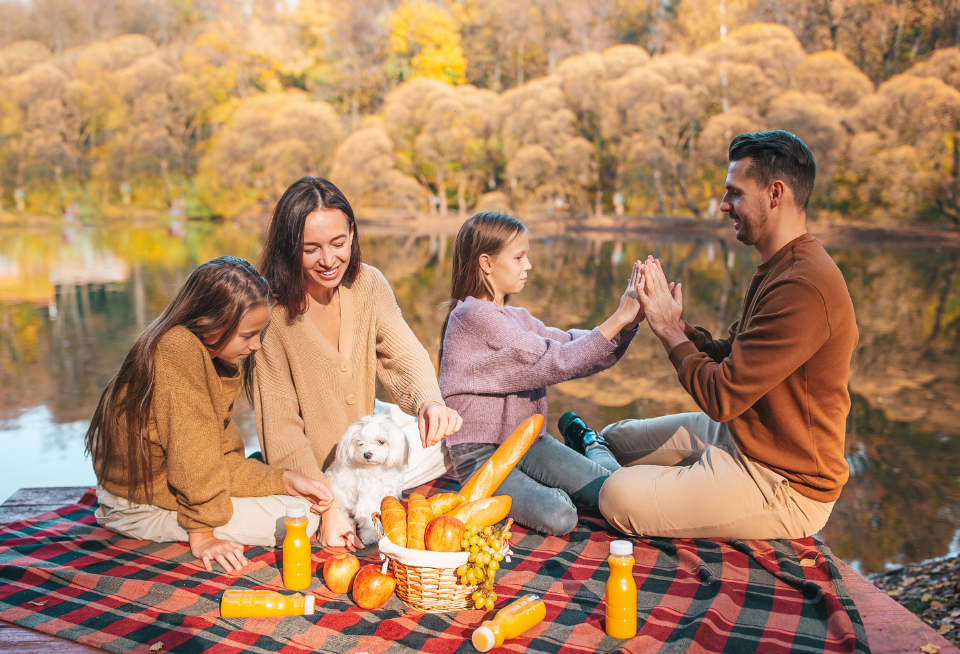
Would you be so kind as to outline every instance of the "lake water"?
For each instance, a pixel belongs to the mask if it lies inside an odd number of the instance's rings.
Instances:
[[[172,226],[0,228],[0,448],[0,501],[21,487],[95,484],[92,468],[83,453],[83,435],[101,391],[141,329],[162,310],[176,288],[195,265],[225,253],[253,260],[261,239],[258,231],[232,223]],[[895,245],[830,250],[848,282],[861,333],[849,383],[854,402],[848,424],[847,455],[853,474],[821,536],[841,557],[867,572],[958,552],[960,514],[960,253],[955,249],[904,250]],[[632,261],[650,253],[663,258],[669,278],[684,282],[685,318],[720,335],[739,314],[742,294],[758,262],[755,252],[734,242],[680,239],[667,241],[609,241],[568,238],[533,239],[531,280],[515,301],[552,326],[591,328],[615,309]],[[592,425],[601,426],[623,418],[696,410],[655,338],[645,326],[621,363],[602,374],[549,389],[551,430],[565,410],[577,410]],[[450,236],[375,233],[361,229],[364,260],[382,270],[392,284],[406,320],[434,357],[440,322],[438,305],[448,297]],[[257,448],[250,408],[244,407],[237,418],[250,449]]]

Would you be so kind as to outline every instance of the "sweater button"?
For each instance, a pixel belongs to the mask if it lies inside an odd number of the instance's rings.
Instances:
[[[340,368],[342,372],[347,372],[349,369],[349,363],[348,361],[344,361],[340,363]]]
[[[348,405],[352,405],[355,404],[356,400],[356,396],[354,394],[350,394],[346,397],[346,401]]]

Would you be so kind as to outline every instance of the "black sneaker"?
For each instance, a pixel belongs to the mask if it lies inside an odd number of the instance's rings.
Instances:
[[[593,444],[598,444],[607,445],[607,442],[594,430],[590,429],[576,413],[570,411],[563,414],[558,421],[558,428],[564,439],[565,444],[572,449],[582,454],[585,454],[585,446]]]

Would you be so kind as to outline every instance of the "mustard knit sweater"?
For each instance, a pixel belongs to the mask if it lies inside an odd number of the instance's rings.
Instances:
[[[240,370],[230,376],[221,377],[205,347],[197,337],[185,327],[177,326],[168,331],[159,341],[155,355],[154,391],[149,436],[153,476],[150,504],[177,512],[179,524],[188,532],[205,532],[227,523],[233,515],[232,497],[255,497],[285,493],[283,478],[284,469],[245,458],[243,441],[230,415],[240,383]],[[130,489],[124,482],[126,465],[122,462],[107,471],[97,483],[116,495],[141,504],[148,503],[142,488]]]
[[[265,331],[254,369],[254,400],[260,444],[266,461],[316,479],[321,479],[322,471],[332,463],[337,444],[348,425],[373,412],[377,377],[403,411],[416,416],[421,405],[429,400],[443,404],[434,369],[427,353],[404,320],[388,282],[377,269],[363,264],[353,284],[343,283],[339,286],[341,318],[339,348],[333,347],[319,332],[308,316],[302,315],[289,321],[285,307],[274,307],[269,325]]]

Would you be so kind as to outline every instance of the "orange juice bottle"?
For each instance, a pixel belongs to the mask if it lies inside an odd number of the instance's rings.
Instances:
[[[619,639],[629,639],[637,634],[637,590],[633,575],[633,568],[635,561],[633,554],[633,544],[628,541],[618,540],[611,542],[608,560],[610,572],[606,587],[605,630],[609,636]]]
[[[282,572],[284,585],[287,589],[298,590],[305,589],[310,585],[312,573],[311,569],[312,557],[311,545],[306,530],[308,523],[306,515],[307,507],[301,503],[293,503],[287,506],[285,523],[286,527],[286,534],[283,544]]]
[[[272,591],[264,590],[240,589],[228,589],[223,592],[220,608],[222,617],[261,617],[295,615],[314,615],[315,597],[311,595],[304,596],[299,593],[289,596]]]
[[[492,620],[483,622],[476,630],[472,636],[472,644],[481,652],[487,652],[496,647],[501,647],[505,640],[516,638],[543,620],[546,614],[545,604],[539,596],[532,594],[523,597],[513,602],[499,611]]]

